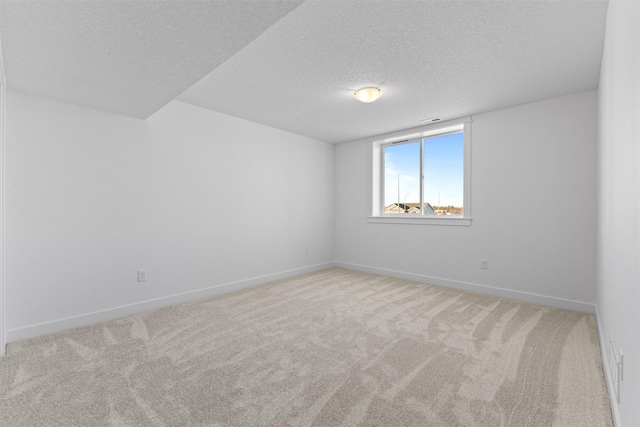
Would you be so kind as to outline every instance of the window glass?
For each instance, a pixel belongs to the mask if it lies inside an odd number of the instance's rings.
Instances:
[[[377,136],[378,140],[372,140],[370,144],[371,150],[371,214],[368,218],[369,222],[437,225],[471,225],[471,126],[472,118],[466,117],[423,127]]]
[[[419,140],[415,142],[409,142],[399,143],[387,146],[384,150],[384,213],[407,214],[420,214],[420,155],[421,149]]]
[[[423,201],[433,207],[435,215],[463,216],[464,184],[464,134],[460,132],[451,134],[424,139],[423,158],[424,181],[423,186]]]
[[[428,137],[417,141],[394,143],[384,146],[384,214],[402,214],[464,216],[464,132],[456,132]]]

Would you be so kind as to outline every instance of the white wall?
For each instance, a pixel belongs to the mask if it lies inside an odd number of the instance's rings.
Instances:
[[[592,311],[595,299],[596,221],[596,146],[597,92],[590,91],[474,116],[472,126],[472,226],[466,227],[367,223],[369,145],[362,140],[336,146],[336,260],[343,265],[440,284],[570,308]],[[487,259],[489,267],[486,271],[479,268],[481,259]]]
[[[0,357],[5,354],[6,341],[5,326],[4,281],[4,236],[5,232],[4,223],[4,188],[5,142],[5,114],[6,92],[6,80],[4,72],[3,56],[1,46],[1,39],[0,41]]]
[[[6,235],[6,325],[8,342],[32,336],[207,294],[203,292],[174,298],[169,297],[221,285],[244,286],[313,269],[333,260],[333,145],[178,102],[172,102],[145,121],[9,91],[7,103]],[[148,282],[136,283],[136,270],[148,269]]]
[[[614,405],[614,412],[624,426],[640,426],[640,311],[639,307],[640,301],[640,2],[609,1],[605,43],[599,89],[599,198],[597,304],[601,329],[601,341],[608,346],[609,337],[613,336],[616,344],[624,352],[624,379],[620,384],[620,405]]]

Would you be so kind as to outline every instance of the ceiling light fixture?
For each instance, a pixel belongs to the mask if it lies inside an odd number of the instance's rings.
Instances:
[[[371,87],[367,87],[358,90],[354,93],[354,97],[358,100],[365,103],[369,103],[374,101],[378,99],[382,94],[380,88]]]

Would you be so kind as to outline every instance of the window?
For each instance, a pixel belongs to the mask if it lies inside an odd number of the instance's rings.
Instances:
[[[372,214],[369,218],[369,222],[386,222],[459,225],[470,225],[470,118],[453,122],[451,121],[413,130],[408,136],[407,131],[383,136],[372,143]]]

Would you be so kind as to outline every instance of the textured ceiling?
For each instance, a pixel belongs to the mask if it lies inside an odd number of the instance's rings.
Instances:
[[[4,0],[1,4],[2,43],[8,88],[141,117],[147,117],[175,97],[181,101],[330,142],[340,142],[417,126],[420,120],[440,115],[444,120],[590,89],[597,88],[603,47],[607,2],[599,0],[557,1],[446,1],[436,0],[404,1],[308,0],[304,2],[249,1],[51,2],[13,2]],[[363,86],[380,86],[384,96],[374,103],[361,104],[351,94]]]
[[[4,1],[0,2],[2,48],[8,88],[142,118],[148,117],[214,69],[301,3],[301,1],[87,1]]]
[[[418,126],[420,120],[438,116],[448,119],[597,87],[602,53],[607,3],[602,2],[534,1],[387,1],[383,2],[329,1],[307,1],[216,70],[184,93],[178,99],[215,110],[328,141],[337,142]],[[373,104],[358,103],[352,96],[353,90],[370,85],[382,88],[383,96]]]

